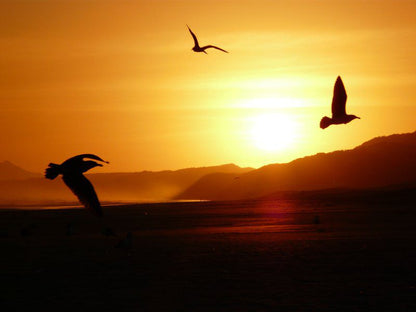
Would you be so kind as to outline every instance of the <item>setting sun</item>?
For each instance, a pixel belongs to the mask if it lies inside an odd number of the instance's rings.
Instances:
[[[296,142],[297,130],[297,125],[290,115],[277,113],[273,113],[271,114],[261,114],[254,117],[252,121],[251,136],[255,146],[260,149],[266,151],[278,151],[286,149]]]
[[[416,189],[416,0],[0,0],[0,200],[1,300],[2,311],[53,310],[83,310],[230,311],[350,311],[416,311],[415,261],[416,221],[415,199]]]
[[[155,171],[231,163],[242,166],[259,167],[277,162],[281,163],[322,152],[352,148],[376,136],[414,131],[415,47],[415,1],[328,1],[295,0],[291,1],[248,0],[244,1],[118,1],[57,1],[3,0],[0,12],[1,41],[0,112],[0,160],[11,160],[31,171],[41,172],[52,159],[63,160],[78,154],[93,153],[111,162],[111,166],[100,167],[101,172]],[[322,117],[331,113],[331,100],[336,76],[341,76],[348,94],[347,111],[363,118],[360,122],[323,130],[318,126]],[[204,53],[195,53],[192,49],[195,43],[187,25],[193,30],[201,46],[212,45],[225,49],[228,53],[210,48]]]

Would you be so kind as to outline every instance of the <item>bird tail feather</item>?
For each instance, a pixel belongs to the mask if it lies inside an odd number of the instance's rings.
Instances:
[[[60,165],[52,163],[50,163],[48,168],[45,171],[45,177],[52,180],[56,178],[61,172],[60,169]]]
[[[332,123],[332,122],[331,118],[330,118],[326,116],[322,118],[320,122],[320,128],[324,129],[331,125]]]

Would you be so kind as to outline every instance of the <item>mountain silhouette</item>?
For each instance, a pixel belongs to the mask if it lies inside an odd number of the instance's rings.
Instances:
[[[305,191],[340,188],[361,189],[379,187],[398,184],[414,183],[416,179],[416,132],[406,134],[399,134],[373,139],[351,150],[339,151],[328,153],[321,153],[311,156],[304,157],[285,164],[271,164],[241,175],[236,180],[232,174],[218,173],[205,176],[174,198],[179,199],[222,200],[228,200],[258,198],[277,192],[288,191]]]
[[[187,188],[204,176],[215,172],[226,173],[232,173],[236,175],[253,170],[252,168],[241,168],[233,164],[227,164],[225,165],[182,169],[174,171],[170,170],[155,172],[147,171],[132,173],[97,173],[84,175],[91,181],[95,189],[100,195],[100,202],[106,202],[112,201],[123,202],[170,201],[173,197]],[[73,195],[59,178],[54,184],[43,178],[39,173],[39,178],[31,178],[19,180],[12,179],[0,181],[0,204],[42,204],[46,203],[59,205],[65,203],[78,204]]]
[[[42,175],[31,172],[25,170],[8,161],[3,161],[5,162],[0,162],[0,180],[22,180],[32,178],[39,177]]]
[[[101,173],[88,175],[90,180],[103,195],[102,199],[117,201],[121,200],[128,201],[165,201],[170,200],[177,194],[190,186],[204,176],[216,172],[238,174],[247,172],[252,170],[252,168],[241,168],[233,164],[227,164],[225,165],[182,169],[173,171],[169,170],[156,172],[146,171],[135,173]]]
[[[98,173],[86,175],[100,195],[101,202],[149,202],[175,200],[226,200],[260,198],[283,192],[287,194],[306,191],[322,194],[321,190],[333,189],[360,190],[379,188],[391,189],[390,186],[403,189],[416,184],[416,132],[374,138],[350,150],[322,153],[297,159],[288,163],[267,165],[258,169],[242,168],[232,164],[217,166],[181,169],[173,171],[169,170],[156,172],[147,171],[132,173]],[[0,205],[43,204],[79,204],[61,180],[51,183],[39,174],[31,173],[8,162],[0,163],[0,177],[8,177],[0,180]]]

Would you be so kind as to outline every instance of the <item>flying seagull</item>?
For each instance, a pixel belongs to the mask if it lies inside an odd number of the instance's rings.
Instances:
[[[200,47],[196,36],[189,27],[187,24],[188,29],[192,36],[194,41],[194,47],[191,49],[195,52],[204,52],[206,55],[207,53],[205,50],[209,48],[213,48],[217,49],[226,53],[228,53],[229,52],[216,46],[211,45],[207,45],[202,47]]]
[[[326,116],[321,119],[320,126],[323,130],[332,124],[346,124],[356,118],[360,119],[360,117],[354,115],[350,115],[346,114],[346,108],[345,110],[346,105],[347,95],[342,81],[340,76],[338,76],[334,86],[334,89],[332,103],[332,119]]]
[[[84,161],[84,158],[92,159],[109,164],[98,156],[91,154],[81,154],[68,159],[58,166],[58,164],[50,163],[48,168],[45,171],[45,177],[49,179],[55,179],[60,174],[62,174],[62,178],[64,182],[78,198],[81,203],[94,214],[100,217],[103,215],[101,206],[92,184],[83,174],[85,172],[94,167],[103,165],[91,160]]]

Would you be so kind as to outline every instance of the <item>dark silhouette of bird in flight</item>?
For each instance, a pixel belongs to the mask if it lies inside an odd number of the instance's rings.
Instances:
[[[194,47],[191,49],[195,52],[204,52],[206,55],[207,53],[205,50],[209,48],[213,48],[217,49],[226,53],[230,53],[229,52],[216,46],[211,45],[207,45],[202,47],[200,47],[196,36],[189,27],[187,24],[188,29],[192,36],[194,41]]]
[[[335,83],[334,88],[332,103],[332,119],[326,116],[321,119],[320,124],[320,128],[324,129],[333,124],[346,124],[356,118],[360,119],[360,117],[354,115],[350,115],[346,114],[346,104],[347,96],[344,85],[342,81],[340,76],[338,76]]]
[[[50,162],[49,166],[45,171],[45,177],[49,179],[55,179],[60,174],[62,174],[62,178],[64,182],[78,198],[81,203],[94,214],[100,217],[103,215],[102,209],[94,188],[90,181],[82,174],[95,166],[103,166],[101,164],[91,160],[84,161],[84,158],[92,159],[106,163],[109,163],[97,156],[92,154],[81,154],[68,159],[59,165]]]

